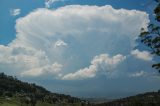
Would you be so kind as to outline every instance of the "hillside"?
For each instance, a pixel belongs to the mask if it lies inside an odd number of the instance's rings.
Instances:
[[[78,98],[74,97],[72,97],[69,95],[60,94],[54,93],[51,92],[42,87],[35,84],[31,84],[26,82],[23,82],[19,80],[15,77],[10,76],[3,74],[5,73],[0,73],[0,106],[31,106],[55,106],[52,104],[56,104],[56,106],[62,105],[65,106],[70,106],[74,105],[75,106],[79,106],[83,105],[87,103],[86,101],[83,101]]]
[[[94,105],[95,106],[160,106],[160,90],[157,92],[148,92],[143,94],[139,94],[134,96],[132,96],[125,98],[120,99],[110,102],[103,103]]]
[[[118,99],[113,101],[101,103],[96,101],[102,101],[102,99],[90,99],[82,100],[78,98],[68,95],[53,93],[49,91],[42,87],[32,83],[23,82],[19,80],[15,77],[10,76],[3,74],[5,73],[0,73],[0,106],[160,106],[160,90],[157,92],[149,92],[144,94],[140,94],[133,96],[128,97],[126,98]],[[87,101],[90,101],[94,104],[91,104]],[[106,99],[103,100],[104,101],[106,101]],[[94,103],[95,101],[95,105]]]

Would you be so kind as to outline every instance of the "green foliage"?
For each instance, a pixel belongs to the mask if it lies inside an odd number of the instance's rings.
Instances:
[[[160,0],[155,0],[157,3],[157,5],[155,9],[154,10],[155,16],[155,20],[156,20],[155,24],[152,24],[152,23],[148,25],[148,30],[146,30],[143,28],[141,29],[141,33],[139,37],[140,37],[142,43],[143,43],[150,48],[152,54],[154,54],[158,56],[160,56]],[[160,71],[160,63],[155,63],[157,64],[153,64],[152,67]]]
[[[71,97],[70,95],[66,95],[62,94],[52,93],[44,88],[35,84],[31,84],[26,82],[23,82],[19,80],[15,77],[10,76],[3,74],[5,73],[0,73],[0,102],[0,106],[2,105],[1,103],[3,103],[4,106],[11,106],[8,104],[13,104],[13,106],[16,104],[19,104],[16,106],[31,106],[29,105],[36,106],[41,106],[41,105],[35,105],[38,104],[52,104],[52,105],[44,105],[46,106],[54,106],[53,104],[73,104],[68,106],[72,106],[74,104],[81,103],[81,101],[80,99],[75,97]],[[16,102],[14,103],[10,103],[10,101],[6,101],[6,99],[13,101],[13,97],[14,98]],[[57,106],[59,105],[55,105]],[[77,106],[76,104],[75,106]]]

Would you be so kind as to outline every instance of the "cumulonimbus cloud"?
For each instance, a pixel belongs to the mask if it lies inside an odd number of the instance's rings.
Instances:
[[[136,10],[116,9],[108,5],[105,6],[72,5],[68,6],[62,7],[55,10],[51,10],[43,8],[35,10],[24,17],[17,19],[15,29],[16,27],[16,38],[10,43],[6,46],[2,45],[0,47],[1,54],[0,55],[0,69],[6,70],[6,72],[11,70],[18,75],[37,76],[42,76],[47,73],[56,76],[60,74],[63,76],[67,75],[69,73],[88,72],[90,73],[92,71],[83,71],[83,70],[87,70],[94,69],[95,64],[91,62],[91,66],[89,66],[90,62],[93,57],[97,56],[101,57],[105,53],[112,57],[117,54],[122,54],[122,56],[128,55],[134,46],[134,39],[138,36],[139,32],[142,27],[146,28],[149,21],[147,13],[140,11]],[[54,69],[55,64],[58,64],[58,70]],[[91,73],[90,77],[96,76],[96,73]],[[118,61],[113,61],[110,63],[115,63]],[[90,67],[84,69],[82,68],[88,66]],[[111,66],[106,65],[105,69],[106,68]],[[60,39],[62,41],[57,43]],[[81,69],[82,71],[77,71],[77,70]],[[110,64],[108,61],[106,64]],[[38,73],[32,73],[36,71]]]

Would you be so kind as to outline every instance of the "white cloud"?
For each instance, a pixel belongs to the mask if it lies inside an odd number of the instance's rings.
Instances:
[[[62,70],[61,70],[63,66],[61,64],[55,63],[51,65],[48,65],[41,67],[30,69],[32,70],[25,71],[22,73],[20,74],[23,76],[39,76],[47,74],[57,75],[56,74],[58,75]]]
[[[139,51],[137,48],[136,50],[132,50],[131,53],[132,55],[139,59],[141,59],[146,61],[150,61],[154,58],[153,57],[148,51]]]
[[[7,47],[0,45],[0,52],[3,52],[0,55],[0,68],[3,69],[5,70],[3,71],[9,71],[11,74],[13,70],[14,71],[24,76],[39,76],[43,74],[50,74],[54,75],[59,74],[60,70],[61,72],[62,65],[55,62],[55,63],[50,62],[44,51],[38,50],[40,51],[33,49],[35,48],[21,47],[16,47],[12,46]]]
[[[20,14],[21,13],[21,9],[17,9],[19,8],[15,9],[11,9],[10,11],[10,13],[12,16],[16,16]]]
[[[67,46],[67,42],[66,44],[63,40],[59,40],[55,42],[54,46],[56,47]]]
[[[140,29],[143,27],[147,27],[147,23],[149,22],[148,15],[144,12],[136,10],[115,9],[110,6],[90,6],[71,5],[52,10],[42,8],[35,10],[24,17],[18,19],[15,26],[17,34],[15,39],[11,43],[6,46],[2,45],[0,47],[0,69],[20,75],[35,76],[40,76],[52,73],[53,76],[62,76],[72,72],[74,75],[74,71],[80,69],[83,71],[77,71],[80,73],[88,72],[88,77],[94,77],[97,70],[97,66],[103,69],[102,65],[100,61],[104,64],[107,60],[107,64],[104,68],[108,67],[113,68],[115,64],[119,63],[121,60],[119,55],[116,57],[109,57],[101,55],[97,56],[97,59],[95,56],[98,54],[107,53],[110,55],[117,54],[117,53],[125,55],[131,51],[134,46],[134,40],[139,34]],[[54,63],[57,63],[63,66],[58,69],[64,71],[57,71],[52,68]],[[88,68],[82,69],[84,67],[89,64],[92,57],[96,58],[91,63],[91,64]],[[60,46],[68,46],[59,48],[54,46]],[[51,69],[51,72],[47,71],[43,71],[47,69]]]
[[[146,76],[148,74],[142,70],[143,71],[136,72],[129,75],[131,77],[139,77]]]
[[[110,56],[107,54],[102,54],[98,56],[95,56],[93,60],[91,61],[91,65],[89,67],[82,69],[79,70],[74,73],[70,73],[66,75],[61,79],[66,80],[77,80],[89,78],[95,77],[98,71],[113,71],[112,69],[116,67],[119,63],[126,59],[126,57],[120,54],[116,55],[112,57],[108,57]]]
[[[63,1],[61,0],[45,0],[45,6],[46,8],[50,8],[50,6],[54,3],[58,1]]]

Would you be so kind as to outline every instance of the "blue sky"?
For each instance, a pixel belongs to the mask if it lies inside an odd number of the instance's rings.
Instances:
[[[80,97],[100,97],[117,98],[132,95],[143,92],[157,90],[160,88],[160,79],[157,71],[151,68],[151,65],[156,62],[155,56],[151,55],[145,46],[136,40],[142,27],[146,28],[149,22],[153,20],[153,13],[152,11],[155,5],[155,2],[151,0],[133,0],[135,1],[127,0],[28,0],[0,0],[0,14],[1,12],[0,21],[1,24],[0,29],[0,70],[10,75],[13,75],[25,81],[34,82],[39,84],[54,92],[69,94]]]

